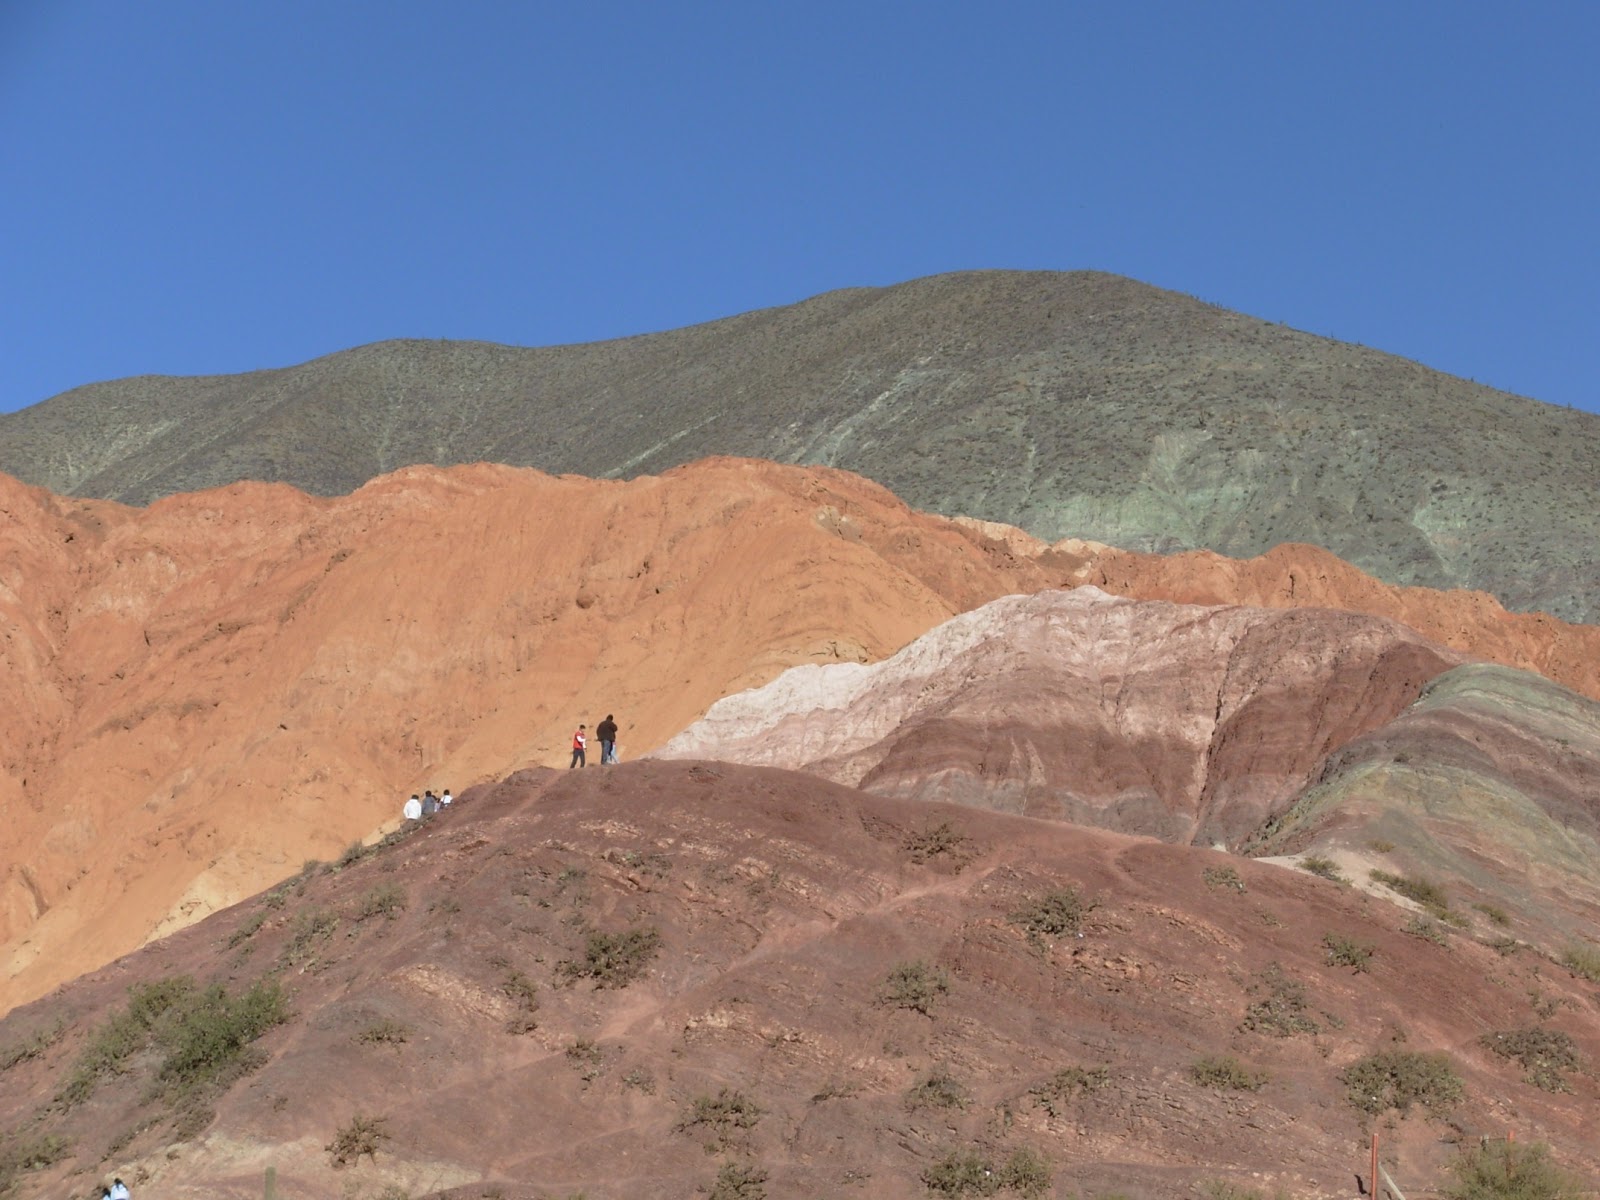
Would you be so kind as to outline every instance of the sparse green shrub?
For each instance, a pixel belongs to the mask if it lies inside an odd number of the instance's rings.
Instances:
[[[1364,973],[1368,968],[1368,964],[1374,952],[1375,947],[1369,944],[1358,942],[1351,938],[1330,932],[1324,934],[1322,941],[1329,965],[1351,967],[1355,973]]]
[[[1413,901],[1437,917],[1449,912],[1448,895],[1445,889],[1439,884],[1420,876],[1402,876],[1373,868],[1369,873],[1372,880]]]
[[[365,1117],[358,1113],[353,1116],[349,1123],[339,1129],[325,1149],[330,1154],[333,1167],[338,1168],[358,1162],[361,1157],[370,1157],[375,1163],[377,1151],[391,1137],[386,1128],[387,1117]]]
[[[296,919],[293,932],[280,955],[280,961],[283,965],[309,967],[317,961],[320,946],[330,940],[339,923],[339,916],[326,909],[317,909],[303,913]]]
[[[1076,1094],[1098,1091],[1109,1084],[1109,1071],[1107,1067],[1084,1068],[1075,1066],[1056,1071],[1050,1078],[1029,1091],[1037,1106],[1043,1108],[1051,1118],[1061,1117],[1065,1112],[1068,1101]]]
[[[1392,852],[1395,848],[1395,844],[1391,841],[1380,839],[1374,839],[1368,843],[1370,849],[1377,853],[1386,854]]]
[[[508,1031],[517,1034],[529,1033],[537,1028],[536,1014],[539,1007],[536,985],[522,971],[510,970],[501,984],[501,991],[513,1001],[517,1012],[508,1022]]]
[[[365,893],[358,902],[353,918],[358,923],[373,917],[382,916],[388,919],[394,919],[407,908],[408,900],[405,889],[393,881],[377,885]]]
[[[1406,933],[1440,946],[1448,946],[1449,932],[1445,926],[1429,917],[1417,913],[1410,919],[1404,928]]]
[[[881,1002],[892,1007],[915,1011],[931,1017],[935,1003],[950,991],[950,980],[944,972],[920,960],[897,965],[886,979],[880,998]]]
[[[1046,938],[1056,939],[1079,934],[1088,915],[1099,906],[1097,901],[1084,898],[1074,886],[1051,891],[1035,899],[1009,915],[1009,921],[1023,929],[1030,943],[1042,949]]]
[[[1464,1086],[1446,1055],[1394,1050],[1386,1050],[1367,1057],[1347,1068],[1340,1076],[1346,1087],[1347,1100],[1360,1111],[1375,1115],[1392,1108],[1403,1113],[1416,1103],[1435,1115],[1445,1112],[1461,1099]]]
[[[1030,1199],[1042,1196],[1050,1189],[1052,1174],[1048,1161],[1029,1147],[1021,1147],[1012,1154],[1001,1171],[1002,1187]]]
[[[1492,904],[1479,902],[1473,904],[1473,908],[1484,915],[1494,924],[1501,927],[1509,926],[1510,922],[1509,916],[1504,909]]]
[[[722,1166],[709,1195],[709,1200],[765,1200],[767,1193],[765,1186],[769,1174],[757,1165],[728,1163]]]
[[[1301,859],[1298,865],[1301,869],[1325,879],[1343,884],[1348,882],[1338,870],[1337,865],[1333,860],[1325,856],[1317,855],[1307,855]]]
[[[67,1081],[56,1097],[58,1103],[70,1107],[87,1100],[103,1077],[122,1073],[128,1058],[148,1044],[151,1027],[171,1006],[188,997],[194,990],[193,980],[186,976],[177,976],[130,988],[128,1007],[97,1028],[69,1073]]]
[[[1548,1147],[1540,1143],[1493,1142],[1465,1149],[1451,1165],[1452,1181],[1444,1193],[1452,1200],[1579,1200],[1588,1192],[1582,1180],[1562,1170],[1551,1160]]]
[[[947,1109],[963,1109],[968,1101],[967,1094],[956,1079],[943,1066],[936,1066],[916,1081],[906,1093],[906,1107],[913,1111],[924,1108]]]
[[[174,1005],[154,1027],[155,1039],[165,1054],[157,1075],[168,1087],[181,1093],[214,1085],[223,1085],[259,1064],[260,1060],[246,1049],[265,1032],[288,1019],[287,999],[279,983],[262,981],[235,998],[229,995],[221,984],[215,984]]]
[[[1540,1028],[1522,1028],[1486,1034],[1479,1039],[1480,1043],[1500,1056],[1515,1060],[1524,1067],[1526,1081],[1543,1090],[1553,1092],[1571,1092],[1563,1072],[1578,1069],[1579,1063],[1575,1042],[1564,1032]]]
[[[1214,889],[1231,889],[1243,895],[1247,890],[1245,883],[1234,866],[1208,867],[1203,871],[1203,878],[1206,885]]]
[[[615,934],[593,932],[588,935],[583,959],[559,963],[559,971],[570,980],[592,979],[596,988],[623,988],[640,976],[659,949],[660,932],[652,927],[642,927]]]
[[[1258,1091],[1268,1080],[1267,1073],[1251,1071],[1232,1056],[1202,1058],[1187,1068],[1191,1079],[1200,1086],[1215,1090],[1230,1091]]]
[[[410,1028],[403,1023],[389,1018],[383,1018],[364,1028],[357,1036],[357,1041],[363,1044],[388,1045],[398,1045],[406,1043],[409,1039]]]
[[[1492,939],[1486,944],[1504,958],[1513,955],[1526,948],[1525,944],[1514,937],[1505,936]]]
[[[267,909],[263,907],[257,910],[248,917],[235,930],[226,943],[229,949],[235,948],[255,934],[263,925],[267,916]]]
[[[723,1150],[740,1139],[759,1122],[763,1111],[740,1092],[723,1087],[716,1097],[700,1096],[693,1099],[689,1110],[674,1127],[677,1132],[691,1133],[708,1138],[707,1148],[710,1153]]]
[[[568,1060],[580,1073],[581,1077],[585,1082],[592,1081],[601,1073],[604,1057],[603,1052],[597,1044],[589,1039],[578,1039],[566,1047],[565,1055]]]
[[[970,839],[956,830],[948,820],[907,836],[902,845],[909,854],[912,862],[921,865],[937,858],[946,858],[959,867],[971,856],[966,848]]]
[[[989,1160],[972,1151],[950,1152],[921,1174],[922,1182],[930,1191],[942,1196],[953,1197],[979,1196],[984,1197],[996,1195],[1000,1188],[1000,1180]]]
[[[1003,1166],[996,1167],[990,1159],[973,1151],[953,1151],[925,1170],[921,1176],[922,1182],[933,1193],[946,1197],[993,1196],[1008,1190],[1031,1199],[1045,1195],[1050,1187],[1052,1175],[1048,1161],[1028,1147],[1023,1147],[1014,1152]]]
[[[626,1086],[637,1089],[647,1095],[653,1095],[656,1090],[656,1083],[653,1073],[646,1068],[640,1067],[631,1070],[622,1077],[622,1083]]]
[[[70,1148],[70,1143],[60,1135],[43,1134],[0,1142],[0,1197],[9,1195],[18,1178],[24,1173],[49,1167],[64,1159]]]
[[[24,1062],[38,1057],[60,1040],[65,1031],[65,1023],[58,1021],[55,1025],[27,1037],[0,1050],[0,1072],[4,1072]]]
[[[366,846],[359,840],[350,844],[344,851],[336,862],[336,869],[343,869],[355,864],[372,853],[373,849]]]
[[[1304,985],[1288,977],[1279,964],[1271,963],[1263,972],[1253,991],[1264,991],[1265,995],[1248,1006],[1241,1028],[1246,1031],[1261,1033],[1277,1037],[1288,1037],[1299,1033],[1314,1034],[1319,1031],[1318,1024],[1307,1015],[1309,1000]]]
[[[1560,963],[1573,973],[1590,981],[1600,983],[1600,948],[1588,944],[1573,943],[1564,950]]]

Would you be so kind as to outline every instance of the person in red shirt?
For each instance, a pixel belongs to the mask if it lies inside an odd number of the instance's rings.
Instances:
[[[572,756],[569,769],[586,766],[585,751],[587,739],[584,724],[580,724],[572,739]]]

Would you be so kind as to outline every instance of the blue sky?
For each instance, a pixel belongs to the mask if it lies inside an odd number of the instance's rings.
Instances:
[[[975,267],[1110,270],[1314,332],[1370,345],[1549,402],[1600,409],[1600,6],[1592,3],[990,3],[598,3],[0,0],[0,411],[22,407],[83,382],[141,373],[201,374],[280,366],[389,336],[456,337],[541,346],[665,329],[851,287]]]

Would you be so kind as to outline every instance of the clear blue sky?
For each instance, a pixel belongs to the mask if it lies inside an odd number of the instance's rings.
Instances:
[[[399,336],[475,338],[539,346],[671,328],[841,288],[974,267],[1106,269],[1556,403],[1600,409],[1600,6],[1594,3],[1364,2],[831,3],[565,3],[252,0],[0,0],[0,410],[22,407],[84,382],[140,373],[200,374],[285,365],[365,342]]]

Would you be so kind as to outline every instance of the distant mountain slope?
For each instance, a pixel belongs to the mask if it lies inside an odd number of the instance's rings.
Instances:
[[[1070,535],[1139,550],[1209,549],[1249,557],[1287,540],[1320,545],[1389,582],[1486,589],[1515,609],[1542,609],[1571,620],[1600,621],[1600,417],[1517,398],[1384,354],[1290,330],[1114,276],[1094,273],[971,272],[844,292],[674,332],[547,350],[419,340],[374,344],[281,370],[212,378],[142,378],[85,386],[0,420],[0,470],[63,493],[144,502],[162,495],[245,479],[286,481],[319,494],[341,493],[399,465],[487,460],[604,477],[653,472],[716,452],[843,467],[872,477],[918,508],[1005,521],[1051,540]]]

